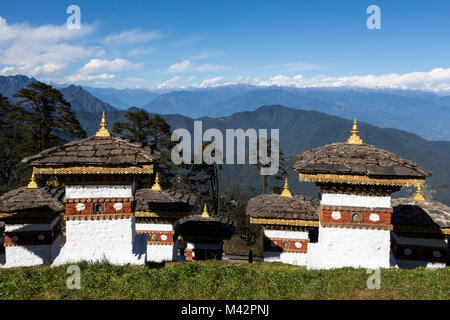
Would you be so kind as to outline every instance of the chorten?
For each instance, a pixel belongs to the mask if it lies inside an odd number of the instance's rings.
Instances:
[[[297,156],[294,165],[294,170],[299,172],[299,180],[314,182],[320,190],[319,223],[319,239],[318,244],[310,253],[311,258],[307,267],[316,268],[362,267],[368,268],[389,267],[391,263],[390,246],[391,216],[392,212],[391,201],[391,194],[400,190],[402,186],[421,186],[431,172],[420,167],[411,161],[403,159],[392,153],[364,143],[358,135],[359,131],[355,118],[349,139],[345,142],[334,143],[309,150]]]
[[[3,227],[3,231],[4,235],[2,243],[0,243],[0,267],[10,268],[11,267],[25,267],[43,264],[51,264],[60,251],[60,217],[64,210],[64,204],[63,202],[64,192],[63,188],[52,187],[48,186],[40,188],[35,180],[35,176],[33,174],[28,186],[19,188],[8,192],[0,197],[0,223]]]
[[[135,144],[110,134],[107,128],[105,113],[103,113],[100,129],[94,136],[45,150],[36,155],[27,158],[22,161],[31,164],[35,175],[57,176],[59,182],[65,186],[65,206],[66,242],[59,256],[54,260],[54,265],[75,262],[83,260],[92,261],[102,261],[106,260],[114,264],[145,264],[145,239],[136,237],[134,212],[136,183],[140,176],[153,174],[153,163],[158,160],[159,155],[154,153],[150,148],[142,148],[140,144]]]
[[[206,204],[205,204],[202,213],[181,218],[176,225],[176,231],[187,243],[185,256],[187,261],[198,260],[203,260],[214,259],[221,260],[223,252],[223,241],[230,238],[235,233],[235,223],[229,218],[224,216],[212,215],[209,214]]]
[[[423,196],[421,192],[421,187],[419,186],[417,191],[412,198],[397,198],[392,200],[393,210],[392,220],[393,228],[391,243],[392,251],[395,256],[398,267],[409,268],[421,267],[434,268],[442,268],[449,264],[449,250],[450,224],[450,207],[437,201],[428,199]]]
[[[163,190],[159,183],[159,175],[157,172],[154,185],[150,188],[137,190],[135,195],[136,201],[136,234],[145,234],[147,246],[147,262],[176,261],[178,258],[178,239],[175,230],[175,224],[178,219],[188,215],[195,209],[196,201],[196,197],[176,190]]]
[[[273,262],[280,262],[297,265],[307,265],[308,257],[308,249],[311,244],[317,242],[317,230],[319,225],[317,211],[319,201],[315,198],[303,195],[292,195],[288,187],[287,179],[286,179],[284,188],[281,194],[267,194],[259,195],[250,199],[247,206],[246,212],[250,219],[250,223],[262,226],[264,237],[264,261]]]

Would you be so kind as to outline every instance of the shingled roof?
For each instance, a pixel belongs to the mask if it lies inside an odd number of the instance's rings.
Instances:
[[[291,197],[282,197],[277,194],[262,194],[264,195],[259,195],[250,199],[247,205],[246,214],[253,218],[277,219],[294,220],[307,220],[318,221],[318,212],[319,200],[310,196],[302,195],[294,195]]]
[[[439,202],[433,200],[419,201],[415,201],[409,198],[397,198],[392,200],[393,212],[391,222],[394,226],[399,225],[416,226],[431,227],[450,228],[450,207],[447,206]]]
[[[226,239],[232,236],[235,231],[235,223],[230,218],[222,216],[210,216],[206,218],[201,215],[192,215],[180,219],[177,224],[176,229],[177,233],[187,240],[199,241],[213,239]]]
[[[135,194],[136,204],[136,211],[151,212],[189,212],[195,209],[196,202],[197,200],[195,196],[176,190],[169,190],[155,191],[149,188],[147,189],[138,189]]]
[[[431,175],[431,172],[418,166],[416,163],[402,158],[392,153],[374,146],[365,144],[349,144],[342,142],[338,143],[333,143],[309,150],[297,156],[293,168],[296,171],[306,174],[316,174],[320,173],[329,174],[339,174],[360,175],[380,177],[399,177],[424,178]]]
[[[25,211],[34,211],[32,212],[40,211],[47,212],[51,211],[58,212],[63,212],[65,209],[63,199],[65,192],[63,188],[46,186],[42,188],[32,188],[22,187],[8,192],[0,197],[0,213],[9,213]]]
[[[135,165],[150,164],[159,159],[159,154],[155,153],[148,147],[144,148],[139,144],[132,143],[119,137],[110,135],[106,137],[94,136],[80,140],[75,141],[56,147],[44,150],[38,154],[23,159],[22,162],[28,163],[34,166],[50,166],[91,165]]]

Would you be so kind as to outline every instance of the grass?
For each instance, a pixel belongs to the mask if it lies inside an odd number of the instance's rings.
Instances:
[[[82,263],[78,264],[81,270],[81,289],[67,289],[66,282],[68,277],[67,266],[53,268],[46,266],[0,270],[0,299],[440,299],[445,300],[449,299],[450,285],[450,268],[431,270],[420,268],[412,270],[396,269],[381,270],[381,290],[368,290],[366,284],[368,275],[365,269],[308,270],[304,268],[276,263],[264,263],[242,264],[220,261],[209,262],[173,263],[151,267],[125,266],[114,266],[107,264],[94,264]]]

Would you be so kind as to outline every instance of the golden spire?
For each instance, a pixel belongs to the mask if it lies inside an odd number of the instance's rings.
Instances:
[[[159,184],[159,174],[158,172],[156,173],[155,182],[151,189],[153,191],[160,191],[162,190],[160,185]]]
[[[205,202],[203,212],[201,216],[203,218],[208,218],[210,217],[208,212],[207,210],[207,206]]]
[[[355,118],[353,122],[353,126],[351,132],[351,136],[348,138],[346,143],[348,144],[359,145],[363,144],[363,142],[361,138],[358,135],[359,132],[357,124],[357,119]]]
[[[421,186],[419,185],[416,192],[412,198],[412,200],[416,201],[420,201],[421,202],[425,201],[425,199],[422,194],[421,192],[422,190]]]
[[[96,136],[101,137],[109,137],[110,135],[110,134],[107,128],[107,124],[106,119],[105,112],[103,112],[102,117],[101,124],[100,122],[100,127],[101,127],[96,134]]]
[[[27,186],[28,189],[37,189],[38,187],[38,186],[35,180],[35,176],[34,171],[31,176],[31,178],[29,184]]]
[[[292,196],[291,192],[289,191],[288,180],[286,177],[285,181],[284,188],[281,194],[281,197],[291,198]]]

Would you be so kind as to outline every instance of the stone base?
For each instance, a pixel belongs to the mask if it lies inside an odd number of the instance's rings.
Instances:
[[[9,246],[5,247],[5,254],[2,255],[3,257],[0,256],[0,268],[27,267],[46,264],[51,264],[60,251],[60,236],[58,236],[52,244],[46,245],[38,245],[16,246]]]

